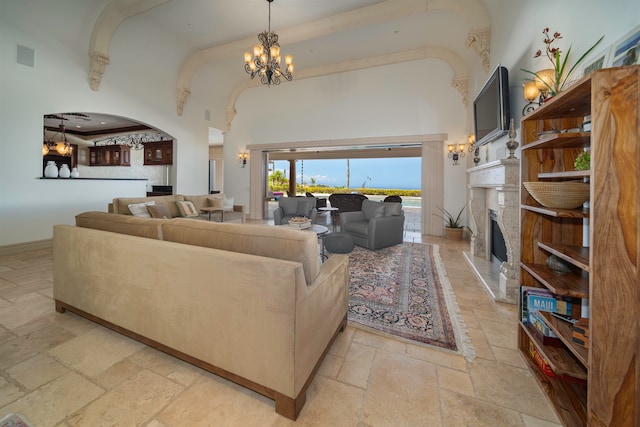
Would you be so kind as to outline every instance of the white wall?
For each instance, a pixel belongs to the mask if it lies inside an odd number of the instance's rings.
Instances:
[[[552,68],[548,58],[533,58],[536,51],[545,49],[542,31],[546,26],[551,32],[558,31],[562,34],[563,38],[552,44],[566,51],[571,46],[571,52],[568,62],[570,68],[603,34],[605,37],[595,50],[594,54],[608,48],[621,37],[640,23],[640,2],[636,0],[616,0],[607,2],[595,0],[538,0],[534,2],[516,2],[508,0],[484,0],[488,7],[493,20],[491,31],[491,71],[499,63],[508,68],[510,81],[511,114],[515,119],[518,131],[517,140],[520,140],[519,130],[523,107],[526,103],[523,97],[522,86],[528,77],[521,69],[539,70],[545,68]],[[509,139],[505,137],[484,147],[481,157],[484,162],[504,157],[506,151],[504,143]],[[470,101],[474,98],[488,77],[487,73],[473,69],[469,87]],[[581,65],[571,77],[581,77]]]
[[[188,194],[202,194],[207,191],[208,163],[207,126],[192,116],[178,117],[175,111],[175,79],[185,50],[160,29],[129,19],[119,27],[111,44],[111,63],[107,68],[99,91],[93,92],[88,85],[88,43],[93,25],[106,0],[20,0],[0,3],[0,121],[3,132],[0,142],[3,158],[0,174],[0,246],[51,238],[53,225],[57,223],[73,223],[75,214],[87,210],[104,210],[114,196],[144,195],[145,185],[122,186],[122,181],[83,181],[79,182],[41,180],[41,154],[43,115],[52,112],[82,111],[107,113],[132,118],[160,129],[176,139],[176,151],[173,170],[176,191]],[[35,49],[35,69],[16,63],[16,48],[18,44]]]
[[[225,193],[235,196],[240,203],[248,204],[249,170],[235,165],[236,154],[248,145],[270,143],[447,133],[451,142],[464,142],[467,132],[466,113],[460,93],[451,86],[453,71],[449,65],[437,59],[425,59],[314,78],[283,83],[273,88],[263,87],[246,90],[237,101],[237,114],[230,130],[225,136]],[[444,144],[442,157],[445,165],[445,208],[458,211],[466,200],[466,174],[464,165],[453,166],[451,159],[446,158]]]

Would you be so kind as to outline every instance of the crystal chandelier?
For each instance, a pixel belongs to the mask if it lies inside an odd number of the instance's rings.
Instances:
[[[258,36],[260,43],[254,46],[253,51],[253,56],[248,52],[244,52],[245,66],[245,71],[250,74],[252,79],[259,74],[261,83],[269,86],[272,84],[279,85],[282,77],[291,82],[294,68],[293,59],[291,55],[285,55],[285,70],[283,71],[280,66],[281,62],[280,47],[277,34],[271,31],[271,4],[274,0],[266,0],[269,4],[269,12],[268,31],[261,32]]]

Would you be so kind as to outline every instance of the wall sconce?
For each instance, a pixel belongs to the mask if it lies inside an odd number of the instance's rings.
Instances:
[[[248,157],[248,153],[246,152],[241,152],[238,154],[238,158],[241,163],[241,167],[244,168],[247,162]]]
[[[553,82],[555,73],[553,69],[546,69],[535,72],[537,76],[531,81],[526,82],[523,86],[524,98],[529,102],[523,107],[522,115],[525,115],[530,112],[533,111],[544,102],[548,95],[550,88],[553,87]]]
[[[465,155],[464,150],[465,152],[465,144],[449,144],[448,147],[448,152],[449,150],[448,156],[449,158],[453,158],[453,165],[459,165],[458,161],[460,157],[464,157]]]
[[[471,133],[468,137],[468,146],[469,144],[468,150],[469,152],[473,152],[474,154],[473,160],[475,165],[476,165],[480,162],[479,151],[479,147],[475,146],[475,135]]]

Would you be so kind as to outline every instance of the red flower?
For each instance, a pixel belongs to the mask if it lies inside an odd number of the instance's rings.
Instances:
[[[539,50],[535,53],[534,58],[540,57],[538,56],[541,56],[542,53],[541,50]]]

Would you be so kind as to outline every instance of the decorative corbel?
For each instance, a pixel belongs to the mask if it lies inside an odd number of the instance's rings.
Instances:
[[[490,31],[488,27],[483,29],[474,30],[470,31],[467,37],[466,44],[469,47],[473,47],[474,49],[480,57],[485,71],[489,71],[490,61]]]
[[[90,88],[95,91],[98,91],[100,86],[102,77],[104,73],[106,67],[110,61],[109,56],[100,52],[95,51],[90,54],[90,67],[89,76]]]
[[[466,108],[468,104],[467,100],[468,94],[468,80],[465,76],[465,78],[457,78],[452,81],[452,87],[456,89],[460,94],[462,97],[462,101],[465,108]]]
[[[184,106],[186,102],[186,101],[191,94],[191,90],[183,88],[177,91],[177,100],[176,98],[177,114],[182,117],[183,111]]]

